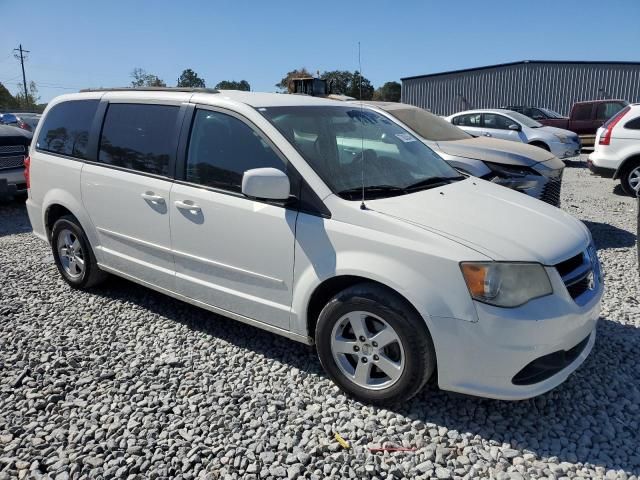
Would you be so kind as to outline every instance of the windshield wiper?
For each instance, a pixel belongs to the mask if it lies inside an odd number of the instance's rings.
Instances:
[[[401,194],[406,193],[406,189],[401,187],[390,185],[370,185],[363,188],[362,186],[350,188],[337,192],[338,195],[342,197],[347,197],[351,199],[357,199],[361,198],[364,189],[365,198],[378,197],[382,197],[388,194]]]
[[[443,177],[439,177],[431,177],[417,182],[406,187],[406,191],[411,192],[424,189],[433,188],[455,182],[466,178],[465,176]]]

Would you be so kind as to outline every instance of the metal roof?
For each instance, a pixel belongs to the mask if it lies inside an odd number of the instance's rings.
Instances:
[[[596,65],[633,65],[640,66],[640,62],[620,61],[555,61],[533,60],[524,60],[522,61],[510,62],[479,67],[475,67],[434,73],[404,77],[401,78],[401,81],[420,78],[433,77],[468,72],[479,71],[496,68],[527,64],[565,64],[569,65],[574,64],[582,64],[587,65],[591,64]]]

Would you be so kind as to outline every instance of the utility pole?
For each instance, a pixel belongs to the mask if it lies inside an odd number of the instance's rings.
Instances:
[[[24,63],[24,54],[26,53],[30,53],[30,51],[24,50],[23,49],[21,44],[20,43],[19,48],[13,50],[20,53],[19,54],[15,54],[15,57],[20,60],[21,64],[22,71],[25,103],[28,101],[28,93],[26,79]]]

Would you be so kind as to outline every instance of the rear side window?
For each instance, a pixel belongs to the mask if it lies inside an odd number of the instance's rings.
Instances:
[[[54,106],[46,116],[38,137],[36,147],[40,150],[83,159],[87,159],[87,148],[89,132],[100,100],[76,100],[61,103]]]
[[[629,129],[636,130],[640,130],[640,116],[636,118],[631,120],[626,123],[625,122],[624,128]]]
[[[591,119],[592,104],[581,104],[574,106],[572,118],[574,120],[587,120]]]
[[[596,120],[607,120],[612,117],[617,113],[625,106],[617,102],[613,102],[611,103],[601,103],[597,105],[596,110]]]
[[[197,109],[193,124],[187,158],[186,173],[186,181],[197,184],[219,188],[236,192],[241,192],[242,177],[245,171],[249,169],[271,167],[286,172],[286,165],[263,138],[249,126],[237,118],[223,113]]]
[[[176,126],[179,107],[173,106],[146,104],[124,104],[114,103],[109,105],[106,115],[101,135],[98,162],[156,175],[168,176],[170,161],[175,156]]]

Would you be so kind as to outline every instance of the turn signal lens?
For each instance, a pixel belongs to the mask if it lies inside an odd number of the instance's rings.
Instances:
[[[553,293],[550,281],[545,269],[541,264],[533,263],[478,262],[462,262],[461,269],[466,283],[472,298],[478,301],[501,307],[517,307],[537,298]]]

